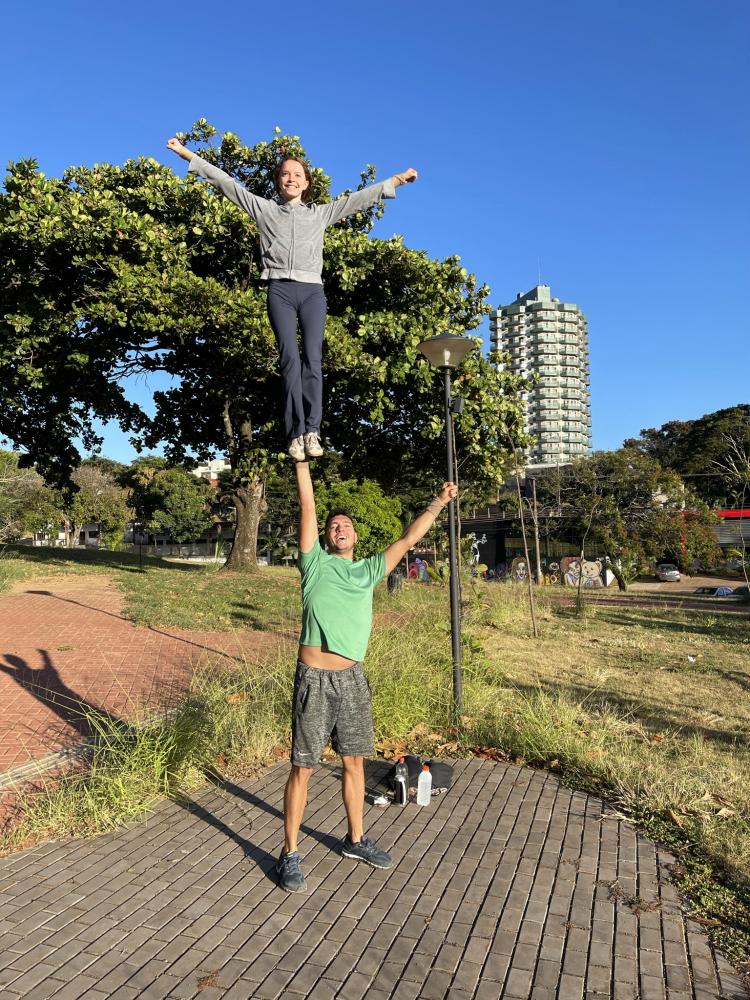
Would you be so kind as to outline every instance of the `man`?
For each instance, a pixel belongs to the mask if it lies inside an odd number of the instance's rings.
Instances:
[[[445,482],[439,494],[387,550],[367,559],[354,561],[357,533],[351,516],[343,510],[330,511],[325,524],[326,553],[320,546],[314,493],[308,462],[295,463],[300,513],[299,532],[299,565],[301,574],[303,616],[293,699],[291,771],[285,788],[284,807],[285,845],[276,867],[280,885],[290,892],[307,889],[296,844],[307,798],[308,781],[329,739],[341,757],[343,768],[342,793],[349,829],[341,847],[343,855],[380,868],[392,867],[392,857],[364,835],[363,823],[365,788],[364,758],[374,753],[371,696],[362,666],[372,625],[372,593],[375,585],[397,566],[405,554],[423,537],[447,503],[458,495],[456,485]]]

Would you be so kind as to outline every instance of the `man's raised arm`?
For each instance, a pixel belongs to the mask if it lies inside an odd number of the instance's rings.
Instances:
[[[295,466],[299,506],[299,533],[298,542],[301,553],[309,553],[313,548],[318,538],[318,528],[314,492],[310,472],[309,462],[297,462]]]
[[[390,573],[399,563],[407,552],[420,541],[435,521],[446,505],[457,497],[459,491],[453,482],[445,482],[436,498],[429,504],[424,512],[416,518],[406,529],[400,538],[385,550],[385,568],[386,574]]]

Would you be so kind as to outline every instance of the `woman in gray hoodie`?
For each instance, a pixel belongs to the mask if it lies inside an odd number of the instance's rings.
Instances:
[[[285,423],[289,455],[298,462],[324,454],[319,437],[322,415],[322,347],[326,313],[326,302],[322,283],[323,243],[325,229],[344,218],[374,205],[382,198],[393,198],[397,186],[417,180],[417,171],[411,168],[386,180],[322,205],[312,204],[312,178],[308,165],[297,158],[284,158],[274,172],[278,198],[271,200],[255,196],[226,173],[189,150],[176,138],[170,138],[167,147],[189,162],[189,171],[208,180],[224,195],[246,212],[257,223],[263,269],[261,279],[268,281],[268,316],[278,344],[284,391]],[[301,354],[297,342],[298,326],[301,333]]]

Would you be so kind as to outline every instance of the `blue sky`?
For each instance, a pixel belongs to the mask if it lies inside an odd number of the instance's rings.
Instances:
[[[69,166],[153,154],[184,174],[184,164],[163,148],[167,137],[202,117],[251,141],[269,137],[275,125],[301,136],[312,160],[332,176],[334,191],[355,184],[364,163],[375,163],[381,177],[414,165],[421,179],[391,202],[374,235],[404,234],[407,243],[438,257],[456,253],[490,287],[493,304],[504,304],[542,279],[562,301],[577,303],[589,317],[594,448],[615,448],[642,429],[749,400],[750,312],[744,305],[750,271],[748,234],[750,6],[743,0],[538,1],[531,5],[505,2],[354,4],[340,2],[214,5],[185,0],[121,5],[41,1],[5,9],[0,47],[6,82],[0,155],[3,162],[34,156],[48,175]],[[104,453],[126,461],[134,454],[121,433],[107,431]],[[132,391],[143,400],[154,387],[140,383]]]

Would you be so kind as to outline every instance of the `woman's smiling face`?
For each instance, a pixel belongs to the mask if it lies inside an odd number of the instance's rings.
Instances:
[[[282,164],[278,176],[277,185],[279,193],[283,200],[287,202],[299,200],[308,188],[309,184],[302,164],[295,159],[287,159]]]

